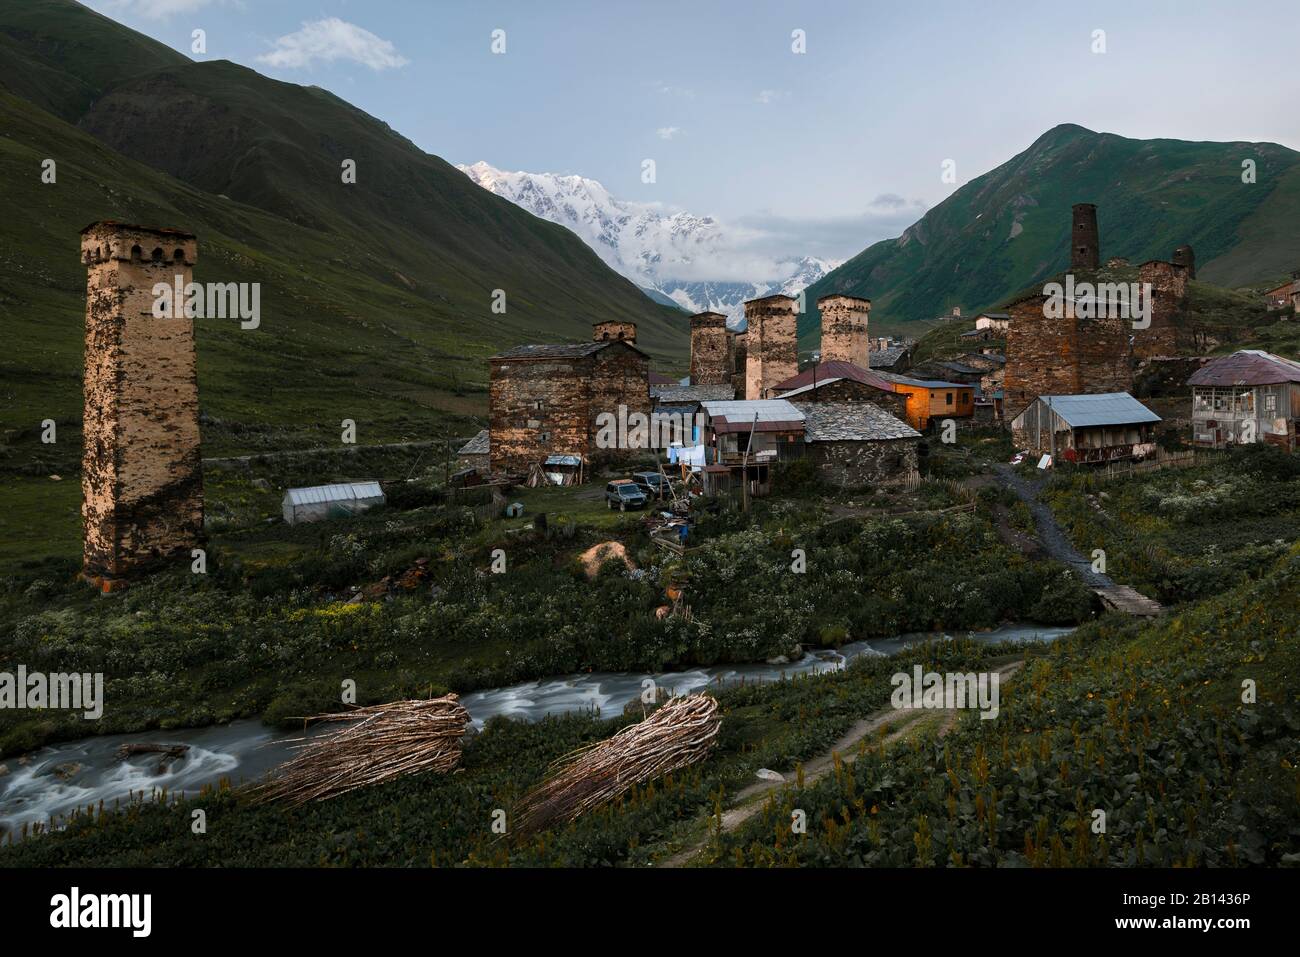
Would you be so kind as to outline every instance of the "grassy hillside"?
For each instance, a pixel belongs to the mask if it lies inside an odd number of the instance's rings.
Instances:
[[[1079,201],[1097,203],[1103,259],[1121,256],[1136,264],[1152,258],[1168,259],[1176,245],[1189,242],[1196,250],[1199,279],[1222,285],[1243,285],[1300,265],[1300,237],[1291,226],[1300,212],[1300,154],[1271,143],[1219,143],[1131,139],[1064,124],[1053,129],[1008,162],[962,186],[896,239],[877,242],[808,289],[809,311],[800,318],[801,347],[812,348],[819,340],[819,315],[813,306],[817,297],[840,291],[873,299],[872,319],[883,329],[898,329],[961,307],[969,313],[994,306],[1015,292],[1061,271],[1068,264],[1071,206]],[[1244,184],[1241,179],[1243,159],[1256,161],[1256,183]]]
[[[427,437],[445,427],[469,431],[486,411],[486,355],[520,341],[585,339],[597,318],[637,320],[641,343],[661,367],[683,365],[688,333],[681,313],[655,305],[567,231],[481,189],[441,159],[424,153],[383,124],[320,89],[278,83],[227,62],[195,63],[67,0],[40,0],[0,10],[0,58],[0,81],[21,96],[0,94],[0,165],[12,214],[0,221],[0,305],[9,335],[0,433],[11,446],[24,444],[44,417],[74,427],[80,416],[80,374],[85,274],[77,255],[79,228],[101,218],[184,227],[200,236],[196,281],[260,282],[263,320],[255,332],[217,321],[199,321],[199,373],[207,452],[336,443],[341,418],[357,420],[361,442]],[[58,163],[56,184],[40,182],[41,162],[49,157]],[[342,183],[340,162],[357,161],[357,184]],[[506,292],[506,313],[491,312],[493,290]],[[71,468],[73,428],[61,468]]]

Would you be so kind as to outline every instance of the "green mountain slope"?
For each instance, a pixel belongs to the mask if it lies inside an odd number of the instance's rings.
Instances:
[[[1122,256],[1135,263],[1155,258],[1168,259],[1177,245],[1190,242],[1196,250],[1199,279],[1226,285],[1242,285],[1300,265],[1300,232],[1291,227],[1300,213],[1300,153],[1269,143],[1221,143],[1131,139],[1064,124],[1053,129],[1008,162],[962,186],[899,237],[874,244],[808,288],[809,310],[800,319],[801,345],[810,349],[820,340],[815,298],[838,291],[873,299],[872,319],[885,328],[900,329],[960,307],[967,313],[995,305],[1014,292],[1059,272],[1068,265],[1071,206],[1080,201],[1097,203],[1103,258]],[[1242,160],[1256,163],[1256,183],[1242,183]]]
[[[11,215],[0,218],[0,313],[9,332],[0,428],[15,439],[47,417],[72,423],[80,417],[80,373],[85,273],[78,259],[78,229],[104,218],[184,227],[200,236],[196,281],[261,282],[262,320],[256,331],[218,320],[199,320],[199,376],[209,450],[337,443],[339,418],[356,419],[361,442],[430,437],[445,424],[464,431],[486,410],[486,355],[521,341],[584,339],[597,318],[636,320],[641,343],[659,365],[684,364],[688,330],[681,313],[653,304],[633,284],[612,272],[573,234],[481,189],[444,161],[421,151],[388,127],[323,90],[280,83],[228,62],[195,63],[67,0],[0,5],[0,82],[15,95],[0,95],[0,170]],[[58,163],[56,184],[40,182],[41,162],[50,157]],[[357,183],[342,183],[342,159],[357,161]],[[506,313],[492,313],[494,289],[505,292]]]

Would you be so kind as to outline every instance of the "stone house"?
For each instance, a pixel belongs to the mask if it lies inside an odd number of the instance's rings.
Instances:
[[[620,460],[637,451],[621,447],[597,448],[601,414],[626,417],[638,414],[649,417],[651,409],[648,381],[648,356],[627,341],[614,338],[577,344],[521,345],[489,358],[489,459],[492,472],[525,472],[552,455],[577,455],[589,466]]]
[[[483,429],[457,451],[457,466],[458,470],[469,469],[474,469],[481,473],[487,473],[490,469],[490,434],[488,429]]]
[[[900,418],[906,416],[906,396],[898,392],[893,384],[878,374],[853,363],[841,361],[825,361],[809,368],[775,386],[774,391],[778,397],[801,402],[867,402],[878,406],[887,412]]]
[[[808,456],[825,482],[840,488],[858,488],[906,483],[914,479],[918,473],[918,446],[921,438],[920,433],[889,413],[870,403],[819,401],[794,404],[805,417],[805,440]]]
[[[1297,423],[1300,419],[1300,362],[1258,350],[1243,350],[1207,362],[1187,379],[1192,391],[1192,437],[1195,444],[1214,447],[1265,442],[1295,450],[1297,442]]]

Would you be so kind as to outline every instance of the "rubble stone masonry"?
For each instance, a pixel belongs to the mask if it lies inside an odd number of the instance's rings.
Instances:
[[[1007,309],[1011,319],[1007,335],[1004,386],[1004,420],[1010,422],[1038,396],[1131,391],[1133,382],[1130,343],[1131,324],[1128,319],[1054,318],[1045,315],[1046,296],[1036,295],[1012,303]]]
[[[706,311],[690,318],[690,379],[692,385],[731,385],[734,361],[733,350],[733,335],[726,329],[726,315]]]
[[[183,302],[177,305],[180,317],[155,318],[153,287],[159,283],[188,285],[197,253],[195,236],[180,231],[102,222],[87,227],[81,234],[81,257],[88,270],[86,316],[82,474],[84,574],[107,590],[138,572],[171,559],[190,559],[190,550],[203,541],[203,493],[193,319],[184,317]]]
[[[769,393],[773,386],[797,374],[796,299],[785,295],[775,295],[744,302],[744,310],[747,323],[747,359],[745,381],[745,398],[749,400],[769,398]]]
[[[631,454],[628,450],[596,448],[597,416],[606,411],[618,416],[620,404],[628,413],[650,414],[651,408],[648,385],[648,358],[629,344],[616,342],[606,347],[542,349],[537,357],[513,355],[512,351],[490,359],[489,392],[490,470],[522,473],[549,455],[580,455],[590,464],[617,460]]]
[[[747,399],[748,397],[745,393],[748,347],[748,337],[746,332],[731,333],[732,339],[732,350],[733,362],[731,383],[737,399]]]
[[[1172,262],[1150,261],[1139,266],[1139,284],[1151,283],[1150,324],[1146,329],[1133,328],[1133,348],[1136,358],[1178,355],[1181,331],[1185,329],[1190,270]]]
[[[1099,236],[1096,205],[1081,202],[1072,206],[1071,263],[1071,269],[1075,271],[1082,270],[1094,271],[1098,268],[1100,255]]]
[[[593,324],[593,341],[620,340],[635,344],[637,338],[636,323],[627,321],[607,320]]]
[[[866,369],[869,364],[868,318],[871,305],[870,300],[843,295],[822,296],[817,302],[821,315],[821,338],[820,357],[822,362],[837,360],[850,362]]]

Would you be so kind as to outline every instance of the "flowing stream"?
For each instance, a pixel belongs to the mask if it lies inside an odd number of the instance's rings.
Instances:
[[[290,739],[302,737],[300,733],[287,733],[268,728],[255,718],[205,728],[95,736],[58,744],[0,762],[0,838],[9,830],[17,835],[24,824],[47,823],[80,807],[128,801],[134,793],[166,789],[169,794],[193,793],[226,777],[234,784],[257,780],[291,755]],[[478,728],[497,714],[533,721],[550,714],[589,711],[613,716],[641,695],[646,678],[679,695],[709,686],[777,680],[795,675],[839,670],[856,657],[893,655],[912,645],[949,636],[932,634],[910,634],[888,639],[855,642],[834,650],[818,650],[788,664],[728,665],[657,674],[596,672],[543,679],[467,694],[460,698]],[[978,642],[1050,642],[1070,632],[1072,628],[1013,625],[968,635]],[[183,758],[169,759],[160,754],[142,754],[119,760],[117,750],[125,743],[181,744],[190,746]]]

